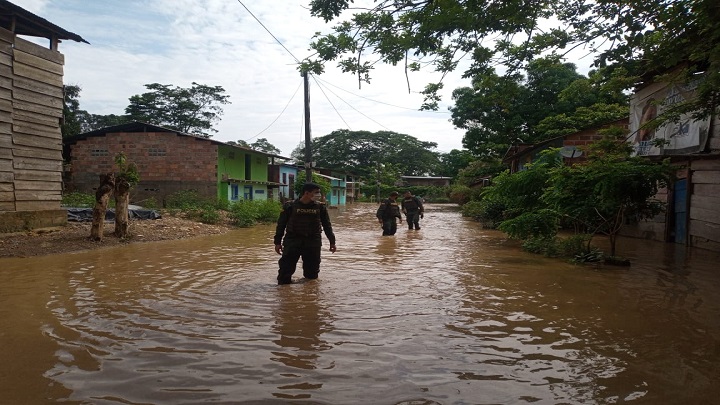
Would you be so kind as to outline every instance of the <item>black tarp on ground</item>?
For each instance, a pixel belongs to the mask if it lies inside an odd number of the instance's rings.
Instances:
[[[130,220],[135,220],[160,219],[161,215],[156,211],[134,206],[130,206],[128,209],[128,215]],[[92,222],[92,208],[72,208],[68,207],[66,209],[68,213],[68,221],[73,222]],[[107,209],[105,217],[105,221],[115,221],[115,213],[114,209]]]

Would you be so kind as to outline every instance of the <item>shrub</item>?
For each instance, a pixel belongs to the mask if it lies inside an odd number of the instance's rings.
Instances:
[[[165,202],[165,207],[171,209],[178,209],[184,211],[200,209],[208,205],[211,201],[206,197],[202,196],[195,190],[182,190],[167,196]]]
[[[249,227],[255,225],[259,216],[259,206],[252,201],[241,200],[231,205],[229,215],[232,223],[237,226],[242,227]]]
[[[62,197],[61,205],[67,207],[75,207],[79,208],[86,207],[94,207],[96,200],[94,195],[90,194],[83,193],[77,192],[73,192],[69,193],[65,193]]]
[[[264,223],[270,223],[275,222],[278,218],[282,209],[282,205],[276,201],[268,200],[264,201],[258,201],[254,203],[257,204],[257,215],[258,213],[257,221]]]

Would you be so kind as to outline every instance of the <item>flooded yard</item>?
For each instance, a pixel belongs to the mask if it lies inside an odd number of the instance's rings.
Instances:
[[[580,266],[523,252],[500,232],[485,230],[450,206],[428,204],[419,231],[408,231],[403,224],[395,237],[383,237],[374,215],[376,204],[359,204],[331,211],[338,251],[331,255],[325,242],[319,280],[276,286],[277,259],[272,243],[274,225],[264,225],[220,235],[178,241],[137,244],[101,250],[32,258],[0,259],[0,404],[263,404],[280,403],[329,404],[718,404],[720,391],[720,254],[642,240],[620,240],[618,254],[631,258],[632,267]]]

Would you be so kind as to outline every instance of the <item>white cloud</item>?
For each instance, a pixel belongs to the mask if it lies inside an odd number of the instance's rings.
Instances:
[[[237,0],[159,0],[150,2],[137,0],[112,1],[108,0],[13,0],[16,4],[86,39],[91,45],[69,41],[63,42],[60,49],[65,55],[65,83],[81,85],[81,107],[95,114],[122,114],[130,96],[145,92],[144,84],[158,83],[187,87],[193,82],[225,88],[232,104],[224,106],[225,113],[213,138],[222,141],[266,138],[287,156],[303,140],[303,96],[301,88],[288,106],[290,98],[302,83],[293,58],[302,59],[309,55],[309,44],[316,31],[328,32],[329,28],[321,19],[312,18],[300,2],[249,0],[242,1],[290,52],[280,46]],[[446,152],[462,148],[463,131],[455,129],[448,121],[447,107],[451,90],[468,82],[447,82],[441,113],[410,111],[421,106],[422,97],[418,92],[432,79],[431,74],[412,74],[410,94],[402,67],[381,66],[374,70],[372,84],[363,84],[360,90],[355,77],[342,73],[332,65],[319,79],[345,90],[324,85],[324,95],[316,82],[311,81],[311,133],[314,138],[341,128],[372,131],[390,130],[438,143],[438,150]],[[274,124],[260,135],[275,119]],[[287,104],[286,111],[278,117]]]

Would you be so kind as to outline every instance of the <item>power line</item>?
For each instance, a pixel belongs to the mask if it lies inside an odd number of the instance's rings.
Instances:
[[[332,84],[326,81],[319,79],[314,79],[320,81],[329,86],[331,86],[357,97],[362,98],[375,103],[386,105],[397,108],[418,112],[425,112],[414,108],[405,107],[392,104],[376,100],[360,95],[354,93]],[[427,112],[439,114],[450,114],[450,112],[444,111],[427,111]]]
[[[241,0],[237,0],[239,4],[241,4],[254,19],[272,36],[279,45],[289,53],[298,64],[300,63],[299,59],[295,57],[291,51],[285,47],[283,43],[257,18],[243,3]]]
[[[392,131],[390,129],[358,110],[346,101],[337,95],[336,93],[332,92],[332,90],[328,89],[329,92],[342,101],[355,111],[371,121],[384,128],[388,130],[388,131]],[[325,95],[324,91],[318,80],[315,76],[312,76],[327,99],[327,95]],[[350,129],[349,125],[348,124],[348,129]],[[343,122],[345,122],[344,119]]]
[[[245,140],[246,142],[255,138],[263,133],[267,130],[281,117],[288,107],[292,101],[299,90],[300,89],[300,85],[299,85],[293,94],[290,99],[277,117],[264,129],[254,136]]]

